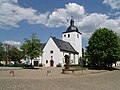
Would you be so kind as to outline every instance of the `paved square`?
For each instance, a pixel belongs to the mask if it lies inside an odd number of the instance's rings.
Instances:
[[[44,68],[36,70],[25,69],[19,70],[15,70],[15,76],[11,76],[7,73],[9,73],[9,71],[0,71],[0,90],[120,90],[120,70],[112,71],[107,71],[99,73],[98,71],[90,71],[88,70],[84,71],[84,75],[81,74],[81,71],[77,72],[74,74],[61,74],[61,68]],[[51,75],[47,76],[46,72],[47,70],[51,70]]]

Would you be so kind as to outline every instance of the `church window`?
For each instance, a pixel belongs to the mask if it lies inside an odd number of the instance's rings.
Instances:
[[[79,38],[79,34],[77,34],[77,38]]]
[[[48,60],[46,60],[46,63],[48,63]]]
[[[70,37],[70,34],[68,34],[68,37]]]
[[[66,35],[63,36],[66,37]]]
[[[51,56],[51,60],[53,60],[53,56]]]
[[[53,54],[53,51],[51,49],[50,53]]]
[[[75,63],[75,53],[74,55],[74,65]]]

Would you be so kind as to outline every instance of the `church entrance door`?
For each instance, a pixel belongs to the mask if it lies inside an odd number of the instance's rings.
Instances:
[[[53,67],[54,65],[54,61],[52,60],[50,60],[50,66]]]
[[[34,61],[34,66],[38,66],[38,61]]]

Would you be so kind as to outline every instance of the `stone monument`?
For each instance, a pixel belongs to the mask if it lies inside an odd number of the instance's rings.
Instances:
[[[69,69],[69,56],[67,55],[65,55],[65,69]]]

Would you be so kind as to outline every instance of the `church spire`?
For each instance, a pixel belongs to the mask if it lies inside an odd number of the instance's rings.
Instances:
[[[74,26],[74,23],[73,16],[71,16],[70,26]]]
[[[78,29],[74,24],[74,21],[73,16],[71,16],[70,25],[66,30],[67,31],[62,33],[76,32],[80,33],[81,34]]]

